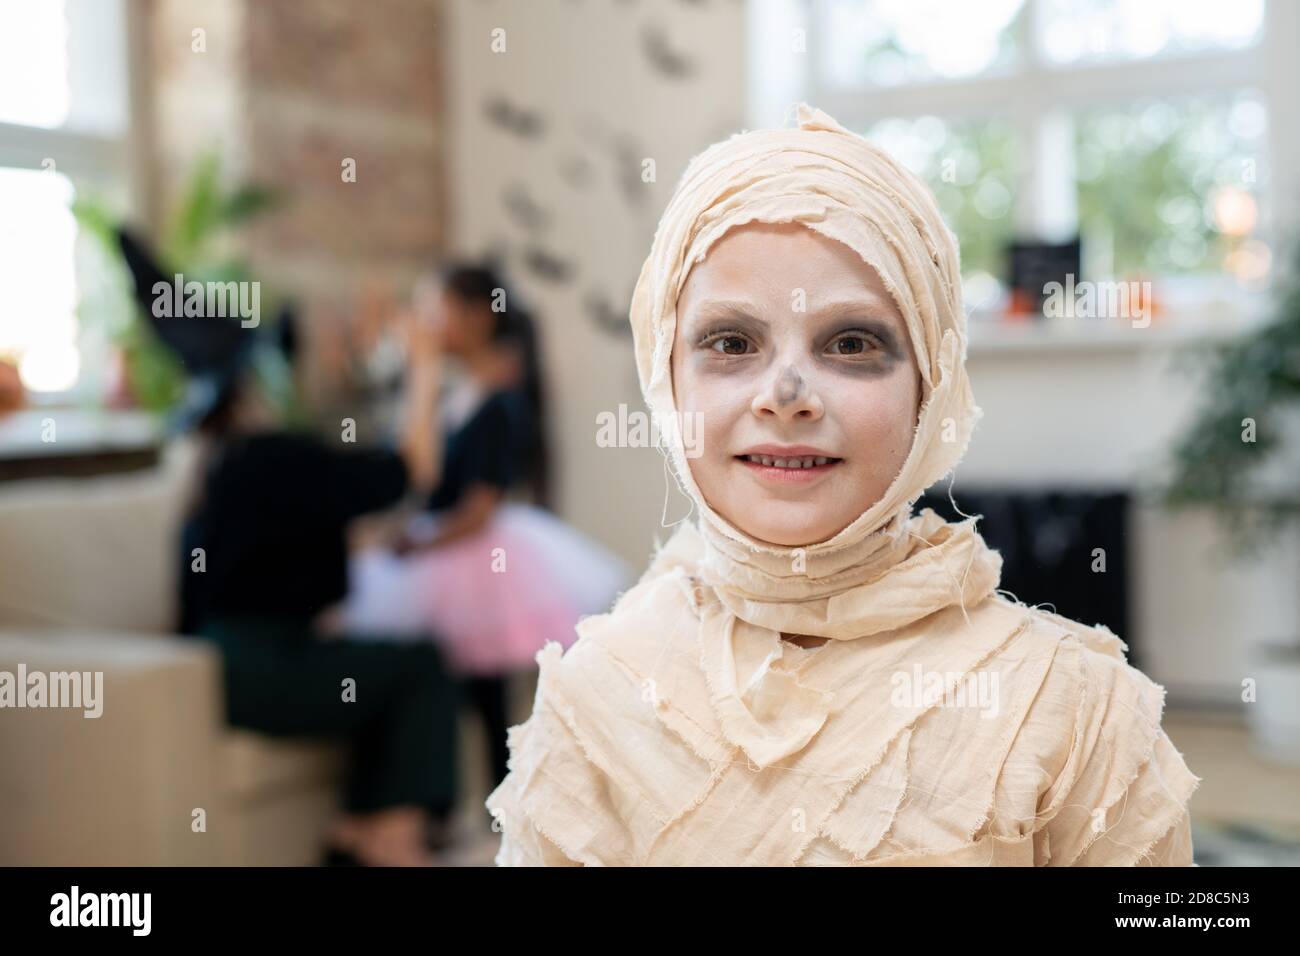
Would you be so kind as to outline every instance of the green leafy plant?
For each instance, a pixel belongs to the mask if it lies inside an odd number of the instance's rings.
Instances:
[[[1215,509],[1235,554],[1254,554],[1300,516],[1300,474],[1291,474],[1280,480],[1264,481],[1266,466],[1273,464],[1286,439],[1285,418],[1300,409],[1300,247],[1298,243],[1292,272],[1278,285],[1276,314],[1245,337],[1209,351],[1210,365],[1202,408],[1176,442],[1173,451],[1174,471],[1161,497],[1170,506],[1208,505]]]
[[[165,275],[179,273],[199,281],[251,281],[247,261],[224,250],[225,242],[235,230],[279,204],[281,196],[270,189],[252,183],[228,187],[222,183],[219,154],[213,149],[200,157],[167,224],[156,252]],[[106,324],[108,336],[122,353],[131,398],[142,408],[163,413],[174,407],[184,394],[185,372],[179,361],[157,338],[149,324],[132,302],[119,314],[107,319],[95,310],[81,309],[83,322],[99,314]],[[78,197],[71,208],[82,230],[98,239],[122,279],[126,274],[114,232],[119,220],[102,201],[92,197]],[[268,312],[276,311],[272,302]]]

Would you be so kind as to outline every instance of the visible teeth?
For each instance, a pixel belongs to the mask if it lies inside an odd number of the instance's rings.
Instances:
[[[823,456],[813,456],[797,458],[778,458],[762,455],[749,455],[745,457],[750,461],[771,467],[788,468],[810,468],[815,466],[827,464],[831,459]]]

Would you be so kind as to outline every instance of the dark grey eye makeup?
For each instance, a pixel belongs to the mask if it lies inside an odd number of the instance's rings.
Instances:
[[[808,337],[808,347],[818,362],[841,374],[874,377],[889,374],[908,358],[905,342],[893,316],[880,313],[881,306],[874,302],[847,300],[833,303],[801,318]],[[700,304],[685,321],[682,331],[696,361],[716,371],[737,372],[749,367],[771,339],[771,324],[760,317],[749,303],[739,300],[711,300]]]
[[[823,350],[835,358],[902,358],[896,337],[888,327],[873,322],[869,327],[849,327],[838,329],[827,338]],[[694,344],[697,349],[704,349],[722,355],[742,355],[751,353],[749,347],[753,342],[753,336],[748,330],[734,327],[709,327],[696,336]]]

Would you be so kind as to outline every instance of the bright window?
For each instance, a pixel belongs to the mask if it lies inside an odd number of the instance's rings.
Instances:
[[[0,0],[0,357],[17,363],[24,385],[34,393],[95,392],[103,383],[107,334],[101,322],[80,323],[78,319],[98,315],[94,292],[104,279],[102,262],[80,236],[69,205],[80,189],[122,209],[129,179],[126,147],[128,120],[124,3],[119,0]]]
[[[1055,65],[1123,60],[1136,61],[1161,56],[1247,48],[1259,42],[1264,21],[1265,0],[1087,0],[1041,0],[1039,47],[1045,59]]]
[[[1154,275],[1201,274],[1227,271],[1249,280],[1262,278],[1269,265],[1268,247],[1255,237],[1260,219],[1259,185],[1265,164],[1264,145],[1268,114],[1260,96],[1243,92],[1232,95],[1143,100],[1118,108],[1100,108],[1077,115],[1075,145],[1079,227],[1090,256],[1088,271],[1099,276],[1131,271]]]
[[[1294,51],[1279,57],[1286,44],[1266,45],[1271,16],[1290,24],[1295,18],[1258,0],[756,0],[750,26],[751,126],[779,124],[793,101],[806,100],[889,150],[928,182],[960,242],[968,303],[974,309],[995,303],[1007,278],[1006,244],[1014,239],[1058,242],[1081,236],[1083,279],[1151,278],[1174,287],[1262,288],[1271,272],[1270,182],[1300,177],[1300,169],[1271,169],[1292,153],[1271,148],[1273,110],[1291,110],[1300,79]]]
[[[849,89],[867,84],[887,86],[942,79],[961,79],[1013,67],[1018,57],[1016,31],[1024,0],[996,0],[984,3],[953,3],[948,0],[827,0],[823,9],[824,35],[828,38],[824,58],[819,60],[824,84]]]
[[[68,118],[70,97],[69,83],[67,9],[63,0],[0,0],[0,107],[0,122],[45,128],[62,126]]]
[[[69,389],[76,382],[80,366],[77,348],[75,256],[76,227],[69,205],[73,196],[72,183],[58,172],[0,168],[0,209],[4,210],[5,228],[0,229],[0,353],[16,357],[24,384],[34,391],[55,391]]]

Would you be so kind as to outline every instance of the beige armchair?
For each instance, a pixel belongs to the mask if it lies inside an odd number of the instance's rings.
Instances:
[[[347,755],[339,745],[305,740],[279,740],[225,727],[217,651],[201,640],[166,633],[174,616],[176,534],[195,459],[191,444],[169,446],[161,466],[150,471],[85,479],[0,483],[0,672],[103,672],[103,713],[90,719],[81,710],[0,707],[0,865],[303,865],[319,861],[322,833],[337,805]]]

